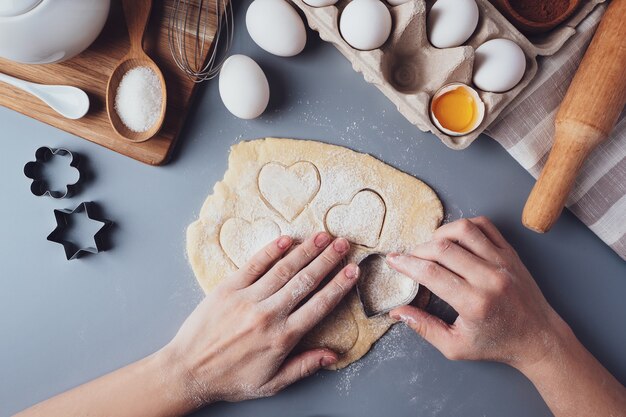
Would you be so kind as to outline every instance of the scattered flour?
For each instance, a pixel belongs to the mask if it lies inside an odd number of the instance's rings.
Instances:
[[[420,346],[409,346],[406,342],[406,338],[400,326],[394,326],[379,340],[367,356],[361,360],[352,364],[346,368],[340,371],[341,375],[336,387],[341,396],[349,396],[351,392],[353,381],[361,375],[366,369],[371,372],[387,362],[407,357],[411,353]]]

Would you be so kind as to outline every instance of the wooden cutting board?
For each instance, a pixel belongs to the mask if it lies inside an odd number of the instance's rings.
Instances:
[[[167,162],[192,102],[193,94],[198,85],[186,77],[174,62],[168,47],[167,34],[167,22],[172,0],[155,0],[148,30],[144,39],[144,45],[147,52],[159,65],[166,79],[168,98],[166,117],[161,131],[153,138],[143,143],[131,143],[118,136],[110,125],[106,111],[105,96],[108,77],[118,62],[127,52],[129,45],[127,32],[120,1],[113,0],[108,21],[99,38],[83,53],[67,62],[45,65],[26,65],[0,59],[0,72],[36,83],[73,85],[86,91],[90,98],[91,106],[88,114],[80,120],[68,120],[59,115],[33,96],[16,89],[4,83],[0,83],[0,105],[11,109],[145,163],[153,165],[160,165]],[[216,21],[211,21],[209,27],[211,38],[215,32]],[[207,55],[210,48],[206,48]]]

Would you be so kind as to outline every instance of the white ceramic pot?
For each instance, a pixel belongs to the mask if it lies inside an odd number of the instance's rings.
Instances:
[[[110,0],[0,0],[0,57],[26,64],[44,64],[58,62],[69,59],[86,49],[99,35],[107,19],[110,6]]]

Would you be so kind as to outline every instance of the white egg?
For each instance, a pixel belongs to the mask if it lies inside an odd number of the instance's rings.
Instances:
[[[391,5],[392,6],[397,6],[408,2],[412,0],[387,0],[387,3]]]
[[[323,7],[333,5],[339,0],[303,0],[305,3],[313,7]]]
[[[479,11],[475,0],[438,0],[432,7],[428,15],[427,24],[429,41],[434,46],[438,48],[447,48],[461,46],[471,37],[477,26],[479,18]]]
[[[353,0],[346,6],[341,14],[340,21],[340,32],[345,41],[354,48],[361,50],[372,50],[381,47],[387,40],[391,32],[392,21],[390,12],[384,4],[379,0]]]
[[[524,75],[526,68],[526,58],[524,53],[520,46],[514,42],[507,39],[500,38],[493,39],[484,43],[476,49],[475,54],[473,82],[475,86],[484,91],[499,93],[508,91],[513,88],[520,82]]]
[[[263,49],[270,53],[278,56],[287,57],[293,56],[298,54],[304,49],[306,42],[306,32],[304,24],[300,16],[292,6],[286,0],[254,0],[249,7],[246,14],[246,24],[248,32],[255,43]]]
[[[253,119],[261,115],[267,107],[269,100],[269,85],[266,77],[263,71],[257,63],[249,57],[244,55],[231,55],[224,63],[221,69],[219,77],[219,91],[221,99],[228,110],[234,115],[243,119]]]

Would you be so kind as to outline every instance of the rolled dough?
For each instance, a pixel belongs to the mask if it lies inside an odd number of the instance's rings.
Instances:
[[[317,231],[323,230],[348,237],[354,245],[346,261],[360,263],[370,255],[409,251],[414,245],[427,241],[443,219],[442,204],[432,189],[422,182],[385,164],[370,156],[341,147],[313,141],[267,138],[238,144],[232,147],[228,167],[223,180],[215,185],[213,194],[206,199],[197,220],[187,229],[187,253],[197,279],[204,291],[208,292],[221,280],[227,277],[261,247],[281,234],[287,234],[301,240]],[[304,338],[299,348],[329,347],[341,355],[336,369],[342,368],[362,357],[394,322],[385,314],[368,319],[356,291],[352,291],[334,312]],[[373,262],[364,262],[359,289],[363,299],[381,303],[368,309],[406,302],[407,284],[405,276],[369,278],[381,267],[366,267]]]

